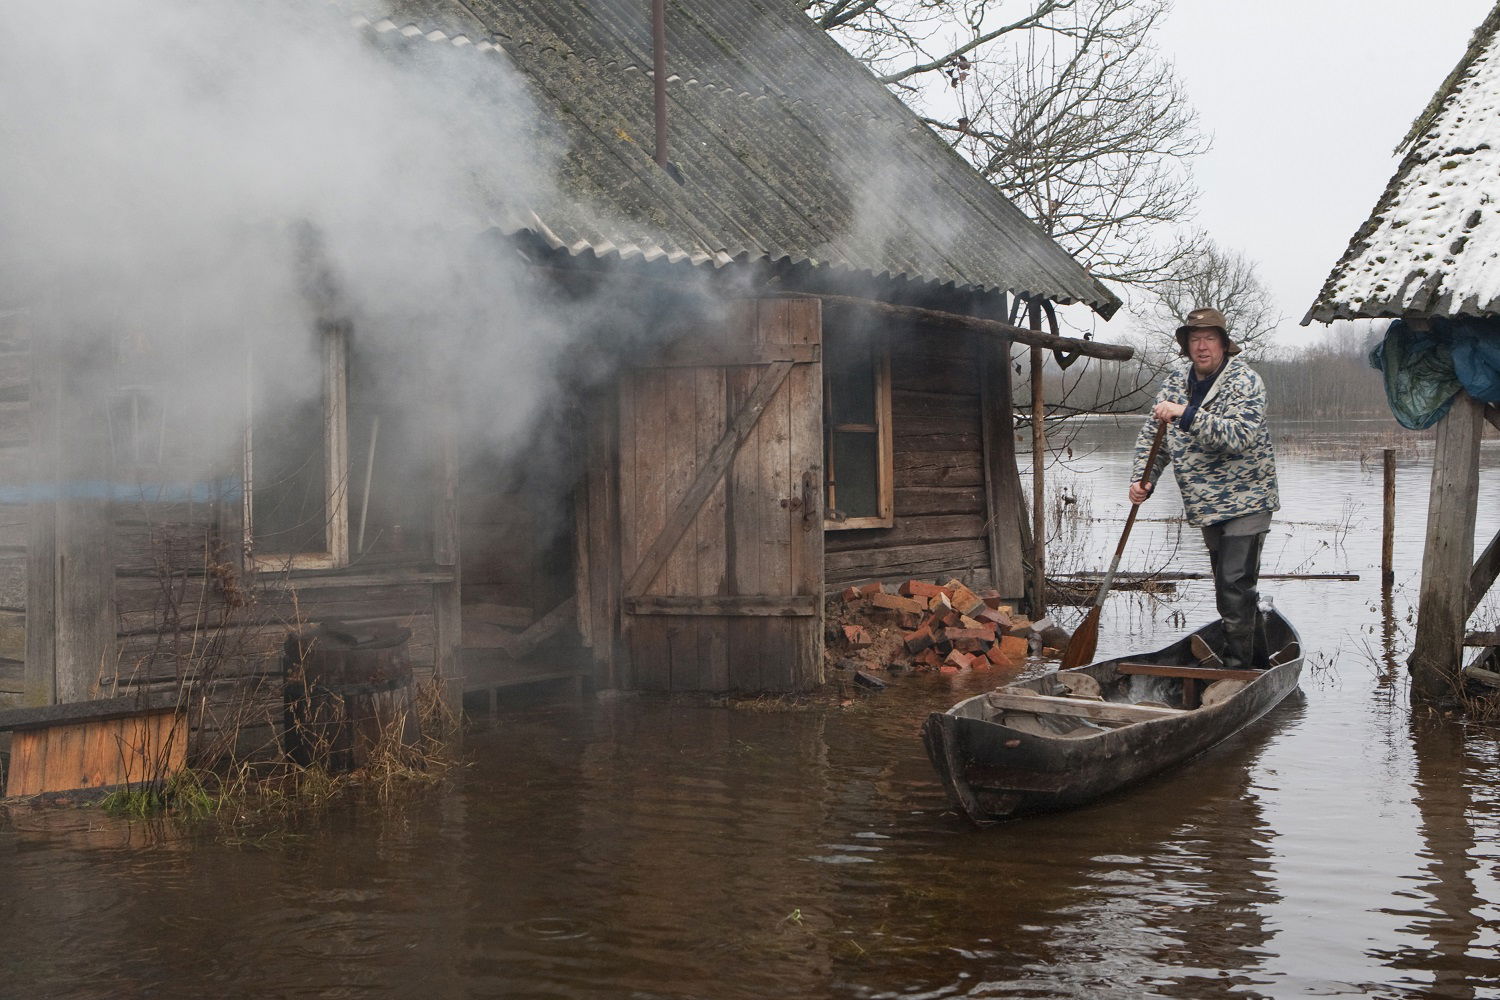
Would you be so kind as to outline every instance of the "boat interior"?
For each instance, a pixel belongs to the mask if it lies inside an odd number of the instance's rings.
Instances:
[[[954,714],[977,718],[1025,733],[1053,738],[1086,739],[1126,726],[1216,706],[1234,697],[1265,671],[1226,669],[1216,664],[1210,652],[1222,645],[1222,626],[1216,621],[1162,650],[1109,660],[1068,671],[1054,671],[968,700],[953,709]],[[1284,619],[1273,613],[1266,618],[1268,669],[1286,664],[1302,656],[1297,634]]]

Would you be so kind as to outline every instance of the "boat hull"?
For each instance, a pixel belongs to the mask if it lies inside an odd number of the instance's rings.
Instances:
[[[1236,733],[1271,710],[1297,687],[1303,663],[1300,642],[1289,622],[1273,613],[1266,622],[1273,649],[1289,650],[1286,662],[1270,667],[1218,704],[1093,732],[1081,738],[1052,735],[1006,724],[1017,716],[994,710],[984,693],[927,718],[922,731],[924,746],[954,805],[976,824],[985,825],[1028,814],[1068,808],[1096,799],[1186,761]],[[1126,662],[1167,665],[1192,665],[1187,636],[1162,651],[1098,662],[1071,672],[1092,675],[1106,692],[1106,703],[1131,704],[1130,692],[1159,694],[1169,686],[1155,678],[1155,689],[1121,676],[1119,665]],[[1040,693],[1050,691],[1067,673],[1053,672],[1015,687]],[[1213,641],[1220,626],[1215,623],[1197,632]]]

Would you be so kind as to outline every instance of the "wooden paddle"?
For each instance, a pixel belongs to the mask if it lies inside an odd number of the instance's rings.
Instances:
[[[1070,670],[1091,662],[1096,652],[1099,621],[1103,605],[1125,549],[1129,535],[1137,516],[1140,504],[1133,503],[1112,561],[1101,583],[1093,605],[1071,638],[1059,669]],[[1142,482],[1147,488],[1151,485],[1149,478],[1163,441],[1167,423],[1160,422],[1149,451]]]

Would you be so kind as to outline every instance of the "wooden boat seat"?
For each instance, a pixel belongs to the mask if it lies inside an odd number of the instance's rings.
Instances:
[[[1007,689],[990,693],[986,696],[989,706],[1003,710],[1080,717],[1097,721],[1131,723],[1173,717],[1183,714],[1185,710],[1165,707],[1154,707],[1124,703],[1087,701],[1063,697],[1055,697],[1018,689]]]
[[[1221,680],[1226,679],[1248,681],[1254,680],[1263,673],[1258,670],[1243,670],[1196,666],[1186,666],[1126,662],[1117,664],[1118,673],[1129,675],[1140,675],[1203,680]]]

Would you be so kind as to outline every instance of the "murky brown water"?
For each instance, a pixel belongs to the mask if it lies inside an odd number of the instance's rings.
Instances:
[[[1079,997],[1500,997],[1500,742],[1494,729],[1409,716],[1402,683],[1386,680],[1378,585],[1379,466],[1347,447],[1333,454],[1288,451],[1281,464],[1287,508],[1266,551],[1266,572],[1361,572],[1360,584],[1276,583],[1275,602],[1301,626],[1310,655],[1302,691],[1250,730],[1175,773],[1089,808],[976,832],[950,813],[916,738],[922,716],[984,686],[985,678],[906,677],[852,709],[772,715],[632,698],[516,709],[468,744],[473,763],[451,787],[392,811],[344,809],[292,834],[239,843],[166,834],[85,811],[38,814],[0,830],[0,997]],[[1203,617],[1207,585],[1192,585],[1170,604],[1131,594],[1114,599],[1101,629],[1101,656],[1161,640]],[[1106,449],[1079,462],[1078,502],[1102,519],[1077,546],[1076,566],[1101,569],[1122,523],[1120,432],[1099,430]],[[1427,466],[1403,462],[1395,655],[1404,655],[1420,550]],[[1168,521],[1143,521],[1126,562],[1132,569],[1171,552],[1175,530]],[[1186,534],[1175,562],[1204,569],[1198,540]],[[1145,515],[1173,512],[1167,489]],[[1479,534],[1487,540],[1500,518],[1485,510]],[[1490,462],[1486,489],[1500,488],[1500,462]]]

